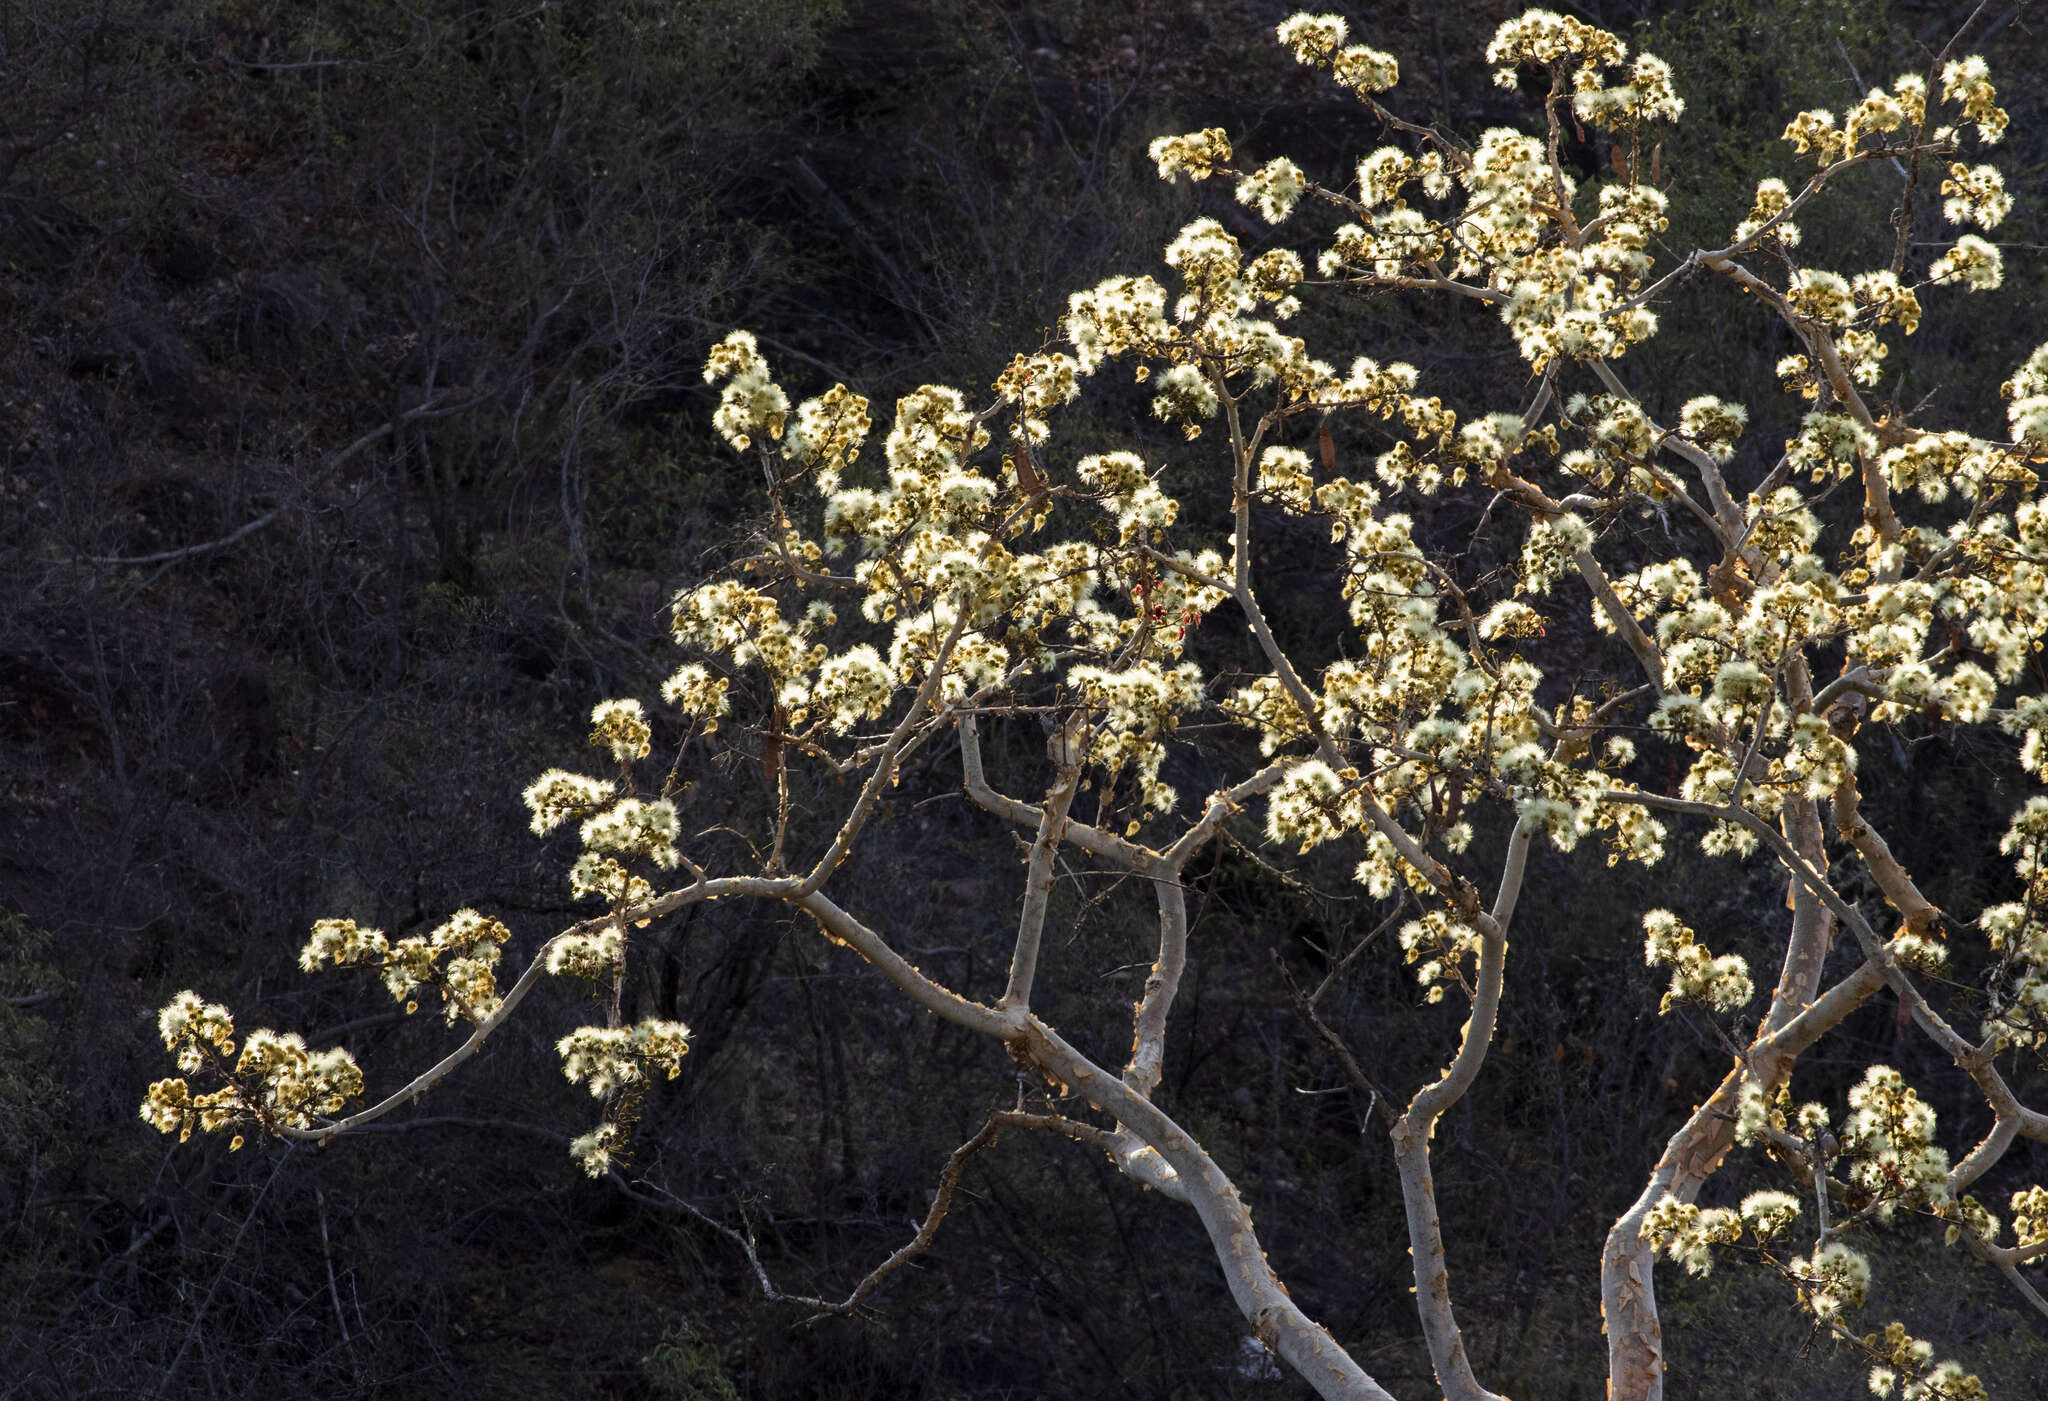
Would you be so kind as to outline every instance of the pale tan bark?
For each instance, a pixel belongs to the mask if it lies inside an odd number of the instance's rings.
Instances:
[[[1070,719],[1054,737],[1058,760],[1054,780],[1046,795],[1027,865],[1026,887],[1021,907],[1008,982],[999,1006],[1028,1009],[1054,877],[1053,864],[1072,802],[1078,792],[1080,775],[1080,745],[1073,736],[1082,725],[1078,716]]]
[[[1418,1091],[1392,1129],[1393,1149],[1402,1186],[1419,1315],[1437,1379],[1448,1401],[1503,1401],[1475,1379],[1451,1300],[1446,1256],[1432,1173],[1429,1147],[1437,1122],[1468,1090],[1481,1069],[1493,1039],[1503,982],[1508,932],[1521,889],[1534,827],[1525,817],[1513,829],[1488,932],[1483,932],[1473,1008],[1452,1063],[1438,1080]]]
[[[1970,1180],[1987,1170],[2017,1137],[2048,1142],[2048,1114],[2023,1104],[1994,1064],[1994,1055],[1964,1038],[1932,1007],[1887,942],[1826,878],[1824,852],[1810,799],[1788,805],[1786,834],[1746,810],[1640,793],[1615,792],[1610,799],[1743,825],[1763,841],[1794,880],[1794,927],[1785,971],[1763,1034],[1710,1098],[1670,1140],[1644,1192],[1611,1230],[1602,1258],[1602,1299],[1610,1340],[1609,1396],[1617,1401],[1661,1401],[1663,1377],[1661,1337],[1656,1321],[1651,1252],[1637,1235],[1646,1212],[1667,1192],[1688,1201],[1732,1141],[1734,1104],[1746,1077],[1773,1088],[1803,1048],[1879,987],[1892,988],[1925,1034],[1976,1083],[1996,1117],[1994,1131],[1965,1160]],[[1852,783],[1837,798],[1837,819],[1910,933],[1939,917],[1877,833],[1858,816]],[[1832,931],[1828,916],[1853,934],[1867,959],[1857,973],[1814,1002],[1805,977],[1792,977],[1794,961],[1811,958],[1814,978],[1826,948],[1819,931]],[[2036,1308],[2039,1296],[1995,1246],[1972,1240],[1972,1249],[1997,1266]]]
[[[1011,997],[997,1008],[943,998],[911,981],[907,964],[877,964],[890,979],[949,1020],[1003,1039],[1014,1057],[1119,1121],[1109,1146],[1112,1159],[1126,1176],[1194,1209],[1203,1224],[1234,1300],[1254,1335],[1330,1401],[1392,1401],[1390,1397],[1333,1338],[1294,1303],[1270,1266],[1236,1187],[1200,1144],[1149,1101],[1160,1077],[1167,1020],[1185,961],[1186,913],[1180,882],[1182,869],[1241,802],[1273,786],[1292,764],[1276,762],[1230,790],[1213,795],[1201,816],[1164,854],[1068,820],[1060,807],[1073,796],[1057,782],[1043,808],[1002,795],[985,780],[975,717],[969,712],[960,721],[965,787],[977,805],[1008,820],[1037,828],[1032,864],[1064,838],[1121,869],[1145,876],[1154,884],[1161,930],[1159,957],[1135,1006],[1132,1058],[1122,1077],[1111,1075]],[[847,917],[830,931],[871,960],[896,958],[883,941]],[[1034,945],[1045,914],[1041,903],[1034,920],[1020,927],[1018,959],[1028,936]]]
[[[1117,1118],[1163,1160],[1205,1228],[1235,1303],[1254,1334],[1329,1401],[1392,1401],[1391,1394],[1370,1377],[1334,1338],[1295,1304],[1268,1263],[1250,1217],[1234,1185],[1194,1137],[1120,1079],[1100,1068],[1033,1016],[1010,1043],[1020,1058],[1075,1090],[1098,1109]]]

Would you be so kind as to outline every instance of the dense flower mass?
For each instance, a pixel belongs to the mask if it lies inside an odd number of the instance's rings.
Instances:
[[[1418,1002],[1469,1006],[1449,1067],[1396,1121],[1419,1288],[1441,1379],[1466,1364],[1430,1248],[1429,1133],[1484,1061],[1510,958],[1509,929],[1535,844],[1649,868],[1679,839],[1769,868],[1789,924],[1758,932],[1676,882],[1663,907],[1616,923],[1592,900],[1583,936],[1658,972],[1663,1010],[1734,1051],[1725,1080],[1676,1128],[1601,1257],[1611,1352],[1654,1380],[1662,1347],[1647,1277],[1658,1251],[1697,1275],[1738,1254],[1773,1272],[1814,1326],[1868,1357],[1878,1394],[1968,1397],[1977,1381],[1903,1330],[1862,1327],[1875,1272],[1855,1232],[1925,1216],[2007,1273],[2048,1237],[2048,1187],[2012,1193],[2009,1227],[1967,1190],[2020,1134],[2041,1138],[2003,1067],[2048,1048],[2048,797],[2013,798],[2021,777],[2047,778],[2048,344],[2002,384],[2004,423],[1937,423],[1896,388],[1921,323],[2005,282],[2004,253],[1985,238],[2015,206],[2000,170],[1978,158],[2009,126],[1982,58],[1964,56],[1837,106],[1795,114],[1735,228],[1675,229],[1657,141],[1687,110],[1671,68],[1594,23],[1539,8],[1499,25],[1486,59],[1536,113],[1461,143],[1393,113],[1399,64],[1329,13],[1288,18],[1279,42],[1365,103],[1386,143],[1330,173],[1208,127],[1150,143],[1161,178],[1188,177],[1206,203],[1165,245],[1161,275],[1113,275],[1071,295],[1046,342],[1009,356],[986,389],[920,384],[885,411],[841,384],[795,408],[754,336],[735,330],[708,353],[714,428],[768,485],[763,516],[724,570],[675,594],[665,721],[626,696],[597,704],[588,737],[617,770],[604,780],[551,767],[523,793],[535,835],[575,827],[570,891],[605,908],[546,942],[526,980],[501,996],[494,969],[510,931],[472,909],[407,938],[341,918],[316,924],[301,964],[369,968],[409,1010],[431,993],[483,1035],[542,969],[612,997],[610,1020],[559,1039],[564,1074],[608,1105],[571,1154],[595,1177],[618,1168],[639,1096],[688,1049],[681,1022],[620,1023],[638,928],[684,906],[731,897],[786,901],[934,1013],[1003,1037],[1012,1054],[1062,1085],[1028,1021],[1031,959],[1078,850],[1158,895],[1163,947],[1136,1009],[1130,1094],[1150,1094],[1143,1040],[1181,960],[1190,854],[1222,834],[1270,866],[1339,852],[1358,899],[1379,904]],[[1011,988],[992,1006],[945,988],[836,906],[834,877],[864,834],[907,831],[893,791],[916,764],[1032,835]],[[362,1085],[347,1055],[262,1030],[238,1043],[227,1008],[181,993],[158,1028],[185,1078],[153,1085],[142,1113],[166,1133],[232,1126],[316,1133]],[[1357,294],[1444,296],[1479,307],[1531,383],[1507,404],[1407,361],[1319,352],[1298,329],[1312,276]],[[1998,891],[1956,882],[1937,908],[1866,810],[1862,790],[1937,752],[1983,765],[2013,878]],[[1801,1055],[1880,990],[1991,1105],[1992,1135],[1952,1158],[1928,1101],[1888,1065],[1794,1101]],[[1719,278],[1779,341],[1781,403],[1738,402],[1725,383],[1662,383],[1625,362],[1658,333],[1680,281]],[[1856,165],[1926,184],[1873,217],[1882,267],[1808,247]],[[1141,1120],[1088,1091],[1117,1129],[1088,1124],[1185,1198],[1203,1184],[1160,1172]],[[1174,784],[1215,776],[1216,791],[1186,805]],[[1123,406],[1090,416],[1071,407],[1090,391]],[[757,781],[759,830],[737,828]],[[1566,133],[1602,158],[1574,164]]]
[[[543,835],[580,814],[609,802],[615,790],[611,781],[593,779],[558,769],[550,769],[525,790],[524,801],[533,814],[532,829],[536,835]]]
[[[706,383],[726,382],[714,421],[719,431],[735,449],[746,450],[761,434],[776,440],[782,436],[788,409],[787,396],[772,380],[752,334],[736,330],[713,352],[703,373]]]
[[[1210,128],[1199,132],[1176,136],[1163,136],[1150,143],[1149,154],[1156,164],[1161,178],[1170,180],[1183,173],[1193,180],[1206,180],[1220,166],[1232,160],[1232,150],[1225,132],[1219,128]]]
[[[688,1051],[689,1028],[679,1022],[649,1019],[627,1027],[581,1027],[563,1037],[558,1044],[567,1079],[585,1084],[594,1096],[603,1097],[623,1087],[644,1080],[650,1071],[660,1070],[670,1080],[680,1073],[680,1059]]]
[[[627,698],[610,700],[600,703],[592,712],[593,727],[590,742],[595,746],[609,749],[620,764],[647,757],[651,750],[651,733],[638,700]]]
[[[1647,935],[1645,958],[1649,966],[1668,966],[1673,970],[1670,989],[1664,995],[1661,1010],[1668,1012],[1676,1001],[1689,1000],[1704,1002],[1717,1010],[1731,1011],[1749,1003],[1755,994],[1746,960],[1738,955],[1712,956],[1691,931],[1667,910],[1654,910],[1644,916],[1643,924]]]
[[[300,966],[310,972],[323,965],[367,967],[379,972],[388,992],[409,1013],[417,1009],[417,996],[424,987],[438,990],[444,998],[446,1019],[478,1021],[498,1011],[495,968],[510,931],[501,922],[465,908],[427,935],[389,940],[381,930],[361,928],[353,919],[318,920],[300,958]]]
[[[210,1070],[224,1082],[220,1090],[194,1095],[186,1078],[163,1079],[150,1086],[141,1108],[141,1118],[165,1134],[176,1133],[183,1142],[196,1129],[206,1132],[246,1127],[275,1131],[307,1128],[334,1114],[362,1092],[362,1077],[352,1057],[344,1049],[310,1050],[299,1035],[258,1029],[247,1034],[237,1057],[233,1019],[224,1005],[207,1003],[188,990],[175,997],[159,1014],[159,1034],[187,1076]]]

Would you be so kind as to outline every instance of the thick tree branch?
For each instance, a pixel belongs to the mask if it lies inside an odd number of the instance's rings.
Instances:
[[[954,649],[965,630],[972,609],[967,598],[955,596],[956,616],[947,634],[930,663],[928,673],[908,709],[892,731],[853,808],[825,852],[802,883],[805,894],[818,890],[843,861],[889,781],[895,778],[898,758],[914,727],[929,710],[943,680]]]
[[[1011,1044],[1021,1057],[1127,1127],[1172,1170],[1173,1179],[1204,1225],[1232,1296],[1255,1335],[1329,1401],[1392,1401],[1391,1395],[1375,1382],[1339,1344],[1291,1299],[1267,1261],[1251,1219],[1233,1184],[1194,1137],[1128,1085],[1092,1062],[1034,1016]]]
[[[1575,566],[1591,590],[1602,611],[1636,657],[1650,685],[1661,695],[1665,683],[1664,664],[1660,649],[1645,632],[1618,595],[1591,550],[1577,552]]]
[[[965,790],[972,801],[992,814],[1022,825],[1038,827],[1043,815],[1037,806],[998,792],[989,785],[984,774],[976,713],[970,710],[959,715]],[[1161,854],[1140,844],[1069,818],[1063,827],[1063,840],[1124,871],[1147,872],[1162,860]]]
[[[1015,1034],[1023,1015],[1021,1008],[994,1008],[969,1000],[925,976],[893,950],[883,937],[818,892],[803,894],[793,891],[784,896],[812,916],[826,937],[855,951],[916,1004],[945,1019],[981,1034],[1004,1039]]]
[[[1418,1091],[1392,1130],[1393,1147],[1402,1186],[1420,1319],[1438,1382],[1449,1401],[1501,1401],[1475,1379],[1450,1297],[1447,1262],[1430,1161],[1430,1142],[1439,1118],[1460,1099],[1476,1078],[1492,1042],[1502,988],[1508,930],[1523,882],[1529,845],[1537,829],[1532,819],[1519,819],[1511,835],[1489,930],[1482,934],[1475,998],[1456,1057],[1438,1080]]]
[[[1134,1013],[1133,1049],[1124,1073],[1124,1081],[1140,1094],[1148,1097],[1156,1090],[1162,1075],[1166,1026],[1185,966],[1188,925],[1185,896],[1177,870],[1162,871],[1151,877],[1157,902],[1160,933],[1158,953]]]
[[[1857,939],[1867,957],[1881,968],[1886,983],[1909,1006],[1914,1022],[1979,1086],[1995,1113],[2014,1115],[2024,1137],[2048,1142],[2048,1114],[2022,1105],[1995,1065],[1991,1054],[1962,1037],[1930,1004],[1899,963],[1895,954],[1855,906],[1844,899],[1776,830],[1745,809],[1694,802],[1631,790],[1612,790],[1602,796],[1604,801],[1636,802],[1648,807],[1742,825],[1759,835],[1798,881],[1814,892]]]
[[[1008,1009],[1028,1009],[1044,923],[1054,879],[1053,862],[1079,783],[1084,722],[1078,713],[1070,717],[1053,736],[1056,770],[1043,807],[1027,865],[1026,883],[1007,986],[998,1006]]]

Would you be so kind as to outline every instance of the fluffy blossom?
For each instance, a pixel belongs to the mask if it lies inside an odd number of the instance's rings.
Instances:
[[[1645,959],[1650,966],[1669,966],[1672,970],[1671,986],[1662,999],[1660,1010],[1668,1012],[1675,1001],[1697,1000],[1724,1012],[1736,1009],[1753,1000],[1754,988],[1745,959],[1737,955],[1712,956],[1691,930],[1667,910],[1653,910],[1642,918],[1646,934]]]
[[[1258,171],[1242,179],[1236,189],[1238,202],[1255,207],[1267,222],[1277,224],[1284,221],[1291,213],[1307,187],[1307,180],[1300,168],[1287,158],[1281,157],[1269,162]]]
[[[2009,121],[2007,113],[1996,104],[1996,91],[1988,76],[1988,67],[1982,56],[1973,56],[1945,63],[1941,73],[1943,99],[1960,105],[1966,119],[1976,122],[1977,137],[1985,144],[1995,144],[2002,139]]]
[[[1196,181],[1205,180],[1232,159],[1232,150],[1225,131],[1220,128],[1209,128],[1198,132],[1158,137],[1150,144],[1149,155],[1155,163],[1161,178],[1171,180],[1184,173]]]
[[[1998,247],[1974,235],[1965,234],[1958,238],[1954,246],[1942,254],[1929,268],[1929,277],[1938,284],[1961,282],[1973,291],[1991,291],[2001,287],[2003,279],[2002,254]]]
[[[533,815],[530,829],[537,835],[544,835],[562,823],[609,802],[616,788],[612,781],[595,779],[558,769],[548,769],[523,792],[523,799]]]
[[[712,351],[703,372],[706,383],[726,382],[714,420],[716,428],[736,450],[745,451],[761,433],[778,440],[782,435],[788,410],[788,397],[772,379],[752,333],[735,330]]]
[[[639,700],[626,698],[603,701],[593,709],[590,741],[593,746],[609,749],[616,760],[622,763],[647,757],[651,748],[651,733]]]
[[[671,1080],[680,1073],[680,1060],[687,1051],[690,1029],[681,1022],[647,1019],[628,1027],[581,1027],[560,1039],[557,1048],[563,1060],[564,1074],[572,1083],[585,1082],[593,1096],[602,1097],[646,1079],[650,1070],[660,1070]]]
[[[2001,223],[2012,207],[2013,199],[2006,191],[2000,171],[1988,164],[1972,168],[1956,162],[1950,166],[1949,175],[1942,183],[1941,191],[1947,198],[1943,206],[1945,216],[1952,223],[1973,222],[1988,231]]]

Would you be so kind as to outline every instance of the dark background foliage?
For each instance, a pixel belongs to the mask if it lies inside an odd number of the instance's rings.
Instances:
[[[563,1145],[593,1117],[551,1052],[578,1007],[552,993],[407,1120],[319,1152],[162,1141],[135,1118],[142,1087],[166,1071],[153,1010],[185,986],[356,1053],[376,1085],[425,1065],[449,1033],[393,1014],[374,987],[295,969],[309,922],[341,913],[409,934],[474,903],[512,925],[516,960],[571,917],[560,850],[528,836],[517,790],[545,765],[574,761],[593,700],[649,691],[672,662],[661,606],[759,520],[750,474],[710,434],[701,356],[732,325],[750,326],[800,396],[843,378],[883,404],[925,380],[984,387],[1012,352],[1044,342],[1073,287],[1142,269],[1199,205],[1256,249],[1274,236],[1217,191],[1160,185],[1142,151],[1159,132],[1223,124],[1249,160],[1284,153],[1333,182],[1381,138],[1366,114],[1266,41],[1289,7],[1262,0],[619,0],[568,6],[509,1],[12,0],[0,6],[0,1259],[0,1395],[611,1395],[671,1398],[1305,1395],[1255,1366],[1195,1222],[1069,1144],[1012,1138],[975,1161],[937,1247],[848,1321],[763,1302],[740,1251],[674,1201],[754,1234],[783,1288],[838,1295],[907,1236],[946,1154],[1019,1090],[1008,1061],[908,1008],[801,924],[765,910],[700,909],[644,937],[628,999],[697,1029],[683,1078],[648,1096],[631,1166],[638,1196],[575,1174]],[[1671,1128],[1726,1064],[1705,1020],[1656,1012],[1635,918],[1658,903],[1765,967],[1784,920],[1782,883],[1679,842],[1648,875],[1545,853],[1524,899],[1498,1056],[1442,1130],[1437,1164],[1459,1302],[1482,1377],[1506,1391],[1567,1401],[1601,1394],[1596,1246]],[[1377,1129],[1295,1016],[1288,993],[1382,918],[1336,858],[1283,881],[1247,831],[1198,873],[1194,956],[1162,1093],[1240,1181],[1290,1287],[1397,1393],[1427,1394],[1391,1163]],[[1672,60],[1691,113],[1662,151],[1678,237],[1732,227],[1758,175],[1787,169],[1783,118],[1926,63],[1969,6],[1701,0],[1579,10]],[[957,756],[939,751],[907,779],[834,891],[922,964],[982,993],[999,980],[1017,876],[1010,837],[959,798]],[[1998,155],[2017,194],[2003,296],[1937,306],[1883,393],[1988,430],[1998,381],[2041,339],[2044,136],[2040,17],[1994,3],[1977,22],[2015,132]],[[1938,899],[1966,909],[2004,889],[1986,853],[2021,790],[1995,745],[1927,729],[1862,745],[1870,808]],[[1863,1368],[1802,1330],[1778,1281],[1731,1262],[1703,1283],[1663,1275],[1674,1396],[1855,1397]],[[2041,1395],[2048,1331],[1922,1222],[1880,1234],[1874,1322],[1899,1315],[2011,1396]],[[1524,372],[1496,323],[1467,309],[1324,296],[1303,319],[1314,347],[1411,359],[1461,411],[1520,403]],[[1798,410],[1771,387],[1782,333],[1742,321],[1725,288],[1692,285],[1629,373],[1660,410],[1707,390],[1754,406],[1744,482]],[[1044,998],[1076,1039],[1113,1056],[1149,951],[1141,893],[1081,874],[1060,888]],[[1376,5],[1353,22],[1403,61],[1405,110],[1467,135],[1525,115],[1477,57],[1508,2]],[[1422,1007],[1396,958],[1368,956],[1335,998],[1335,1020],[1400,1094],[1430,1075],[1462,1013]],[[1890,1060],[1934,1097],[1957,1144],[1987,1120],[1880,999],[1805,1064],[1802,1092],[1834,1100],[1870,1059]],[[1138,401],[1105,386],[1068,420],[1073,438],[1153,450],[1197,506],[1227,495],[1201,453],[1158,437]],[[1330,623],[1314,531],[1272,520],[1264,586],[1291,637],[1313,650]],[[1801,222],[1828,267],[1875,266],[1883,170]],[[1417,503],[1426,537],[1480,579],[1516,545],[1476,499]],[[741,726],[730,764],[700,773],[695,821],[743,823],[767,801]],[[1602,670],[1598,639],[1573,627],[1537,650],[1558,684]],[[2038,1144],[2015,1153],[1986,1200],[2048,1173]],[[997,733],[993,761],[1029,781],[1030,737]],[[1250,663],[1205,639],[1212,675]]]

